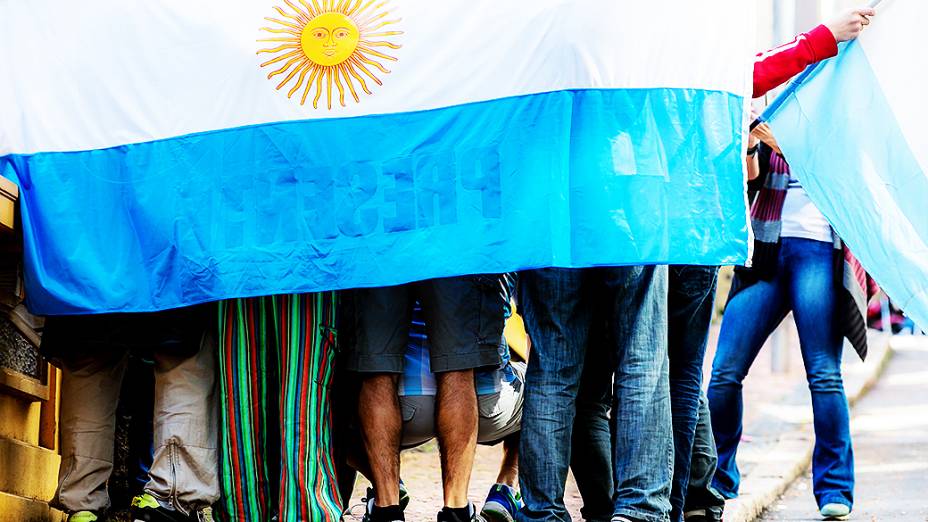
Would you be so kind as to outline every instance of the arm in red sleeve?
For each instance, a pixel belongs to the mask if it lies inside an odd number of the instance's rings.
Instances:
[[[831,31],[825,25],[821,25],[807,33],[801,34],[789,43],[762,53],[758,54],[754,65],[753,84],[754,97],[760,97],[804,70],[809,65],[834,56],[838,53],[837,43]]]

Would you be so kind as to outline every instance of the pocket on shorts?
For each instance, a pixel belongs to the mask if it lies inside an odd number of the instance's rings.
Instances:
[[[489,419],[500,415],[503,411],[502,405],[500,403],[501,392],[497,392],[492,394],[480,395],[478,397],[478,411],[481,418]]]
[[[400,401],[401,416],[404,423],[411,421],[414,417],[417,410],[416,406],[409,401],[402,400],[402,397]]]
[[[501,344],[504,327],[506,308],[508,304],[505,289],[500,275],[474,275],[472,280],[479,293],[479,299],[478,336],[481,344],[496,345]]]

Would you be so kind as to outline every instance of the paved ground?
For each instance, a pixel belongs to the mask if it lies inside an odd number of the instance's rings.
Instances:
[[[884,376],[867,396],[854,408],[852,426],[856,458],[857,480],[854,521],[928,522],[928,337],[896,337],[893,345],[895,354]],[[763,521],[795,521],[820,520],[811,490],[810,478],[807,474],[790,488],[787,492],[763,517]]]

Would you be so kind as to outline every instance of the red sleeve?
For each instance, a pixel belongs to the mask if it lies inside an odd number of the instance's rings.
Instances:
[[[789,43],[762,53],[758,54],[754,65],[753,84],[754,97],[760,97],[804,70],[807,66],[836,55],[838,51],[836,41],[831,31],[825,25],[821,25],[807,33],[801,34]]]

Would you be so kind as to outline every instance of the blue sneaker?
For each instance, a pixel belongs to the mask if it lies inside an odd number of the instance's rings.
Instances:
[[[515,519],[515,515],[524,505],[519,492],[509,486],[502,484],[495,484],[490,490],[480,514],[487,522],[513,522]]]

